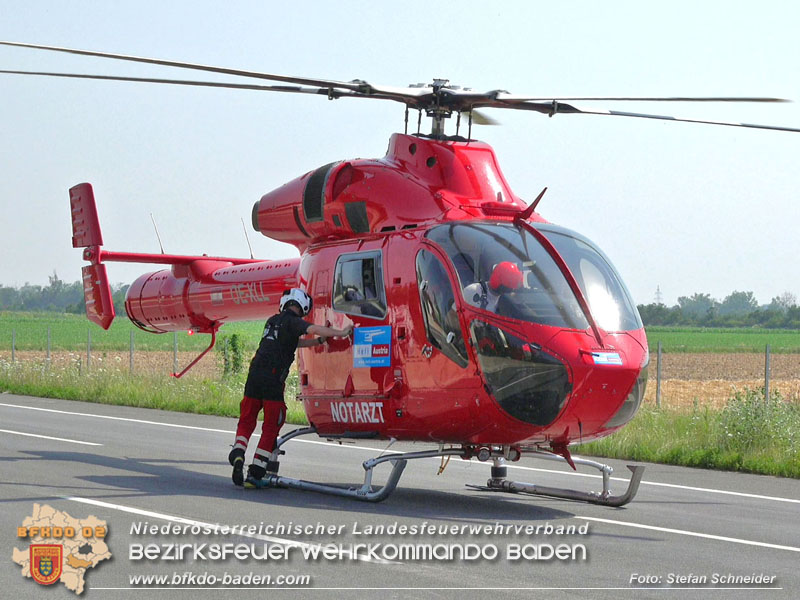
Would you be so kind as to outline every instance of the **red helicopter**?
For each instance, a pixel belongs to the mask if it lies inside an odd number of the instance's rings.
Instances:
[[[266,485],[317,491],[368,501],[382,501],[394,490],[408,460],[441,456],[492,461],[491,477],[483,489],[547,495],[613,506],[623,506],[635,496],[645,467],[629,466],[632,476],[624,494],[610,493],[610,466],[570,455],[569,445],[608,436],[634,418],[644,395],[649,357],[645,332],[635,304],[616,270],[598,247],[577,232],[546,222],[535,210],[545,190],[528,206],[509,188],[490,145],[471,139],[472,120],[484,118],[475,109],[500,108],[554,114],[590,114],[672,120],[799,132],[796,128],[673,118],[668,116],[579,108],[566,101],[782,101],[774,98],[540,98],[513,95],[499,90],[480,93],[450,85],[445,79],[407,87],[376,86],[360,80],[345,82],[268,74],[179,62],[13,42],[0,44],[183,68],[281,82],[283,86],[0,70],[4,73],[220,87],[396,101],[405,105],[405,133],[392,135],[386,155],[378,159],[342,160],[317,168],[264,195],[252,208],[253,229],[298,248],[300,258],[278,261],[104,251],[92,187],[86,182],[70,189],[74,247],[84,248],[83,276],[88,319],[107,329],[115,317],[105,263],[114,261],[165,264],[170,268],[142,275],[129,288],[125,303],[127,315],[139,328],[156,334],[189,329],[211,335],[209,346],[179,377],[213,347],[219,328],[228,321],[263,320],[275,312],[286,288],[301,287],[314,299],[309,320],[339,328],[354,324],[353,337],[298,351],[299,394],[310,424],[279,438],[274,461],[288,440],[308,433],[331,439],[401,440],[430,443],[433,450],[384,454],[363,463],[365,478],[362,486],[347,488],[268,474]],[[506,464],[525,455],[594,467],[603,474],[603,487],[599,493],[550,488],[508,480]],[[384,486],[372,486],[373,469],[383,462],[393,463]],[[409,109],[419,111],[417,134],[408,134]],[[419,133],[422,112],[433,121],[430,134]],[[456,116],[456,135],[445,134],[446,119]],[[467,115],[467,136],[460,136],[462,115]]]

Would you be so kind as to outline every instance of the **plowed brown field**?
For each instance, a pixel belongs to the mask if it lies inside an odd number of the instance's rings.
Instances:
[[[696,402],[702,406],[721,406],[738,389],[763,387],[765,382],[765,355],[760,353],[731,353],[727,354],[687,353],[662,354],[661,406],[691,406]],[[800,401],[800,354],[772,354],[770,360],[770,390],[779,390],[786,399]],[[656,356],[651,356],[648,387],[645,396],[645,403],[656,403]]]

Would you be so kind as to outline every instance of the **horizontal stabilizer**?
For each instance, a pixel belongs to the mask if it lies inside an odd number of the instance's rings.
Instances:
[[[101,246],[103,242],[92,186],[88,183],[83,183],[70,188],[70,203],[73,235],[72,244],[74,248],[94,246]]]
[[[82,267],[84,293],[87,318],[107,330],[110,326],[115,316],[115,311],[105,265],[101,264],[93,264]]]

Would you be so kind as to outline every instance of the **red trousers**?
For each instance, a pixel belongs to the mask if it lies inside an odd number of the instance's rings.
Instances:
[[[259,413],[263,407],[264,413],[261,436],[257,447],[255,459],[260,462],[268,460],[268,455],[274,450],[280,428],[285,423],[286,407],[284,401],[260,400],[244,396],[240,404],[240,416],[237,428],[234,448],[239,448],[246,451],[249,440],[256,426]]]

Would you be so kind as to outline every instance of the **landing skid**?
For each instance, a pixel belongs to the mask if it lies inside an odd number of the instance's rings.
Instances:
[[[246,487],[266,488],[270,487],[319,492],[369,502],[379,502],[387,498],[395,489],[408,460],[452,456],[468,459],[475,457],[482,461],[493,459],[492,475],[486,486],[477,488],[501,492],[535,494],[582,501],[609,506],[621,506],[630,502],[636,494],[644,470],[642,466],[628,466],[632,473],[626,492],[618,496],[612,495],[609,487],[610,479],[613,469],[608,465],[577,457],[569,457],[573,463],[597,468],[603,474],[603,492],[582,492],[568,489],[554,488],[507,480],[506,457],[519,458],[520,450],[499,446],[488,447],[463,447],[382,455],[365,461],[362,465],[365,471],[364,481],[361,486],[350,488],[280,476],[276,473],[269,473],[260,481],[247,480]],[[292,438],[317,433],[316,428],[308,427],[295,430],[279,438],[271,460],[276,462],[281,452],[280,447]],[[382,487],[376,488],[371,484],[374,467],[389,461],[392,465],[388,479]],[[523,450],[522,453],[549,460],[569,461],[562,456],[537,450]]]
[[[625,505],[633,499],[637,492],[644,470],[643,466],[627,465],[632,474],[627,489],[622,495],[612,495],[609,485],[613,468],[608,465],[594,461],[577,457],[569,457],[573,463],[592,467],[601,471],[603,480],[603,492],[584,492],[570,489],[554,488],[521,482],[509,481],[506,477],[506,468],[503,458],[495,458],[492,470],[492,476],[484,489],[502,492],[533,494],[582,501],[602,505],[617,507]],[[526,453],[542,459],[568,462],[566,458],[559,455],[538,451],[531,451]]]
[[[387,498],[396,487],[409,458],[416,456],[392,454],[385,456],[381,456],[364,462],[365,475],[363,484],[359,487],[352,487],[348,488],[315,482],[290,478],[268,472],[263,479],[256,481],[249,479],[245,482],[245,487],[265,488],[272,487],[311,491],[345,497],[368,502],[379,502]],[[280,447],[291,439],[299,436],[318,433],[313,426],[294,430],[278,439],[271,460],[276,462],[281,452]],[[392,463],[392,469],[386,482],[382,487],[375,489],[372,484],[372,475],[374,467],[379,464],[388,461]]]

